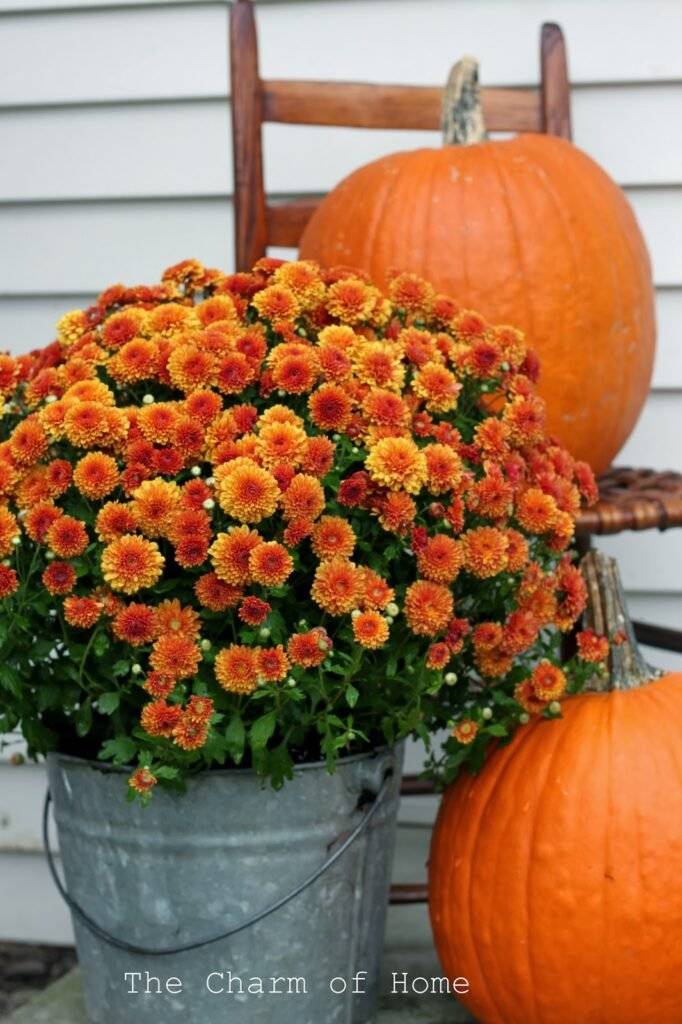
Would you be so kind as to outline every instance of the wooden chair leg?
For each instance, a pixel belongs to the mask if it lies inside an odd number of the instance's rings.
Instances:
[[[235,241],[235,255],[236,271],[248,271],[258,259],[265,255],[267,243],[267,229],[262,150],[262,93],[258,62],[257,34],[253,7],[250,0],[234,0],[230,10],[230,47],[233,138]]]
[[[544,23],[541,30],[541,103],[543,127],[544,132],[570,140],[572,136],[570,106],[570,86],[568,74],[566,48],[563,33],[559,25],[552,23]]]

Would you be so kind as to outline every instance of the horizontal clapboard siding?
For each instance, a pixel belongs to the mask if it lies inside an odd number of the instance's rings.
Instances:
[[[18,353],[52,340],[56,320],[64,310],[85,305],[112,281],[153,281],[169,263],[193,254],[212,265],[231,267],[233,242],[227,4],[185,0],[0,0],[0,238],[0,345]],[[682,113],[682,7],[677,0],[523,0],[267,0],[257,6],[263,75],[433,84],[444,80],[453,61],[466,51],[479,55],[486,85],[537,85],[539,25],[547,19],[561,22],[568,38],[575,140],[625,188],[645,234],[653,258],[660,340],[652,393],[619,462],[682,469],[679,439],[682,423],[682,137],[677,129]],[[42,767],[10,768],[0,752],[0,938],[66,940],[71,928],[41,858],[38,818],[45,782]],[[435,133],[377,132],[270,125],[265,129],[266,185],[277,197],[322,193],[357,165],[399,148],[439,144]],[[601,539],[598,544],[620,559],[634,615],[648,621],[682,627],[682,531]],[[422,876],[435,800],[405,800],[396,877],[405,882]],[[403,940],[406,924],[428,936],[424,909],[404,908],[392,912],[389,933]],[[682,669],[682,657],[647,651],[653,662]],[[408,762],[414,771],[420,756],[413,747]]]

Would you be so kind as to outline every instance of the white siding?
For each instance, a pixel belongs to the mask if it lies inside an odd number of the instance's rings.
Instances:
[[[231,266],[233,245],[226,5],[188,0],[0,0],[0,143],[0,346],[22,351],[51,341],[55,319],[65,310],[87,304],[95,293],[113,281],[153,281],[164,266],[192,254],[213,265]],[[293,0],[259,4],[261,63],[265,76],[431,83],[445,80],[450,64],[465,51],[478,54],[487,85],[527,85],[537,82],[539,25],[546,19],[561,22],[568,38],[576,141],[625,187],[652,250],[660,337],[653,390],[639,425],[622,454],[620,462],[681,469],[682,385],[682,136],[677,129],[682,113],[682,7],[677,0],[485,0]],[[12,768],[0,762],[0,937],[55,941],[69,935],[67,917],[51,885],[39,851],[39,804],[45,781],[40,767]],[[267,188],[280,196],[323,192],[356,165],[392,150],[437,142],[434,134],[268,126],[265,131]],[[619,556],[636,616],[663,624],[682,625],[682,531],[605,539],[602,546]],[[405,829],[398,875],[406,881],[423,858],[424,833]],[[405,821],[429,821],[434,801],[411,801],[402,810]],[[682,657],[651,655],[664,665],[682,667]]]

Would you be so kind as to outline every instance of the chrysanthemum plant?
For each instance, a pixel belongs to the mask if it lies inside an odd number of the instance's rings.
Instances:
[[[0,386],[4,399],[0,453],[0,657],[1,733],[21,728],[33,756],[53,749],[134,768],[129,786],[146,799],[156,782],[179,787],[190,773],[215,766],[250,766],[279,786],[298,762],[337,758],[416,734],[428,744],[432,732],[447,726],[451,737],[431,757],[431,767],[449,781],[464,762],[479,766],[490,740],[503,740],[532,715],[558,716],[562,694],[584,682],[597,645],[585,638],[577,655],[560,667],[559,641],[583,609],[586,587],[568,552],[580,503],[596,497],[592,472],[546,435],[543,403],[534,390],[539,364],[518,329],[491,325],[413,275],[396,275],[385,296],[357,271],[264,259],[250,273],[226,274],[189,260],[169,269],[156,287],[109,287],[91,308],[66,314],[58,324],[58,342],[35,355],[0,358]]]

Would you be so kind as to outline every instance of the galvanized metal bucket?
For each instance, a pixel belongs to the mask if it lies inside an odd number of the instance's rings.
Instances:
[[[402,766],[402,747],[342,760],[333,776],[321,764],[298,766],[294,779],[276,793],[248,771],[214,771],[195,777],[184,797],[157,791],[149,807],[125,802],[125,775],[89,762],[60,755],[50,755],[48,771],[68,895],[98,925],[99,933],[86,926],[78,912],[73,914],[78,954],[84,977],[87,1009],[92,1024],[230,1024],[366,1024],[374,1019]],[[230,938],[189,951],[160,956],[126,952],[102,937],[104,932],[139,947],[167,950],[201,941],[237,925],[299,887],[300,883],[329,861],[355,828],[362,826],[369,807],[372,812],[352,843],[311,885],[273,913]]]

